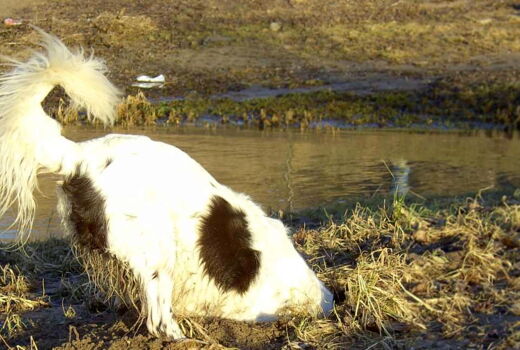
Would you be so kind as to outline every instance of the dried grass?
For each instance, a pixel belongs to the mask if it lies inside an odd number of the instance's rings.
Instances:
[[[97,296],[103,303],[112,308],[118,308],[121,303],[140,314],[141,310],[142,290],[139,282],[130,269],[128,265],[104,253],[84,249],[75,243],[73,247],[76,256],[86,273],[92,286],[96,287],[98,291],[90,291],[89,294]]]
[[[153,20],[147,16],[137,16],[125,15],[123,11],[116,13],[105,11],[95,18],[92,22],[94,27],[98,29],[97,35],[106,45],[117,46],[123,46],[131,42],[136,42],[140,40],[146,40],[151,35],[156,32],[156,26]]]
[[[24,330],[26,326],[21,317],[20,314],[24,312],[34,310],[40,307],[46,306],[47,302],[42,298],[32,298],[28,296],[29,288],[29,284],[26,277],[20,274],[17,268],[6,265],[0,266],[0,319],[2,322],[0,329],[0,336],[4,335],[10,338]]]
[[[143,125],[147,126],[154,125],[157,118],[156,108],[148,101],[143,93],[140,92],[136,95],[129,95],[118,105],[117,110],[118,117],[117,119],[119,124],[125,127]]]
[[[399,200],[375,210],[359,205],[347,212],[343,221],[329,222],[317,230],[302,229],[293,234],[294,241],[322,280],[337,296],[335,310],[328,318],[320,319],[296,315],[292,318],[279,321],[287,335],[285,341],[288,348],[311,346],[319,348],[345,348],[354,341],[362,341],[367,347],[388,348],[399,346],[411,335],[436,332],[442,337],[464,337],[475,318],[475,313],[492,314],[505,311],[517,316],[520,293],[519,271],[520,257],[510,241],[503,239],[518,234],[517,220],[520,204],[506,203],[488,208],[480,198],[447,209],[431,211],[419,206],[410,206]],[[72,253],[67,242],[56,241],[49,243],[33,243],[26,246],[26,255],[19,254],[17,262],[21,269],[37,275],[50,274],[62,276],[62,287],[68,300],[103,303],[109,307],[116,308],[122,304],[139,314],[141,310],[140,286],[127,267],[109,256],[95,252],[86,252],[75,246]],[[41,299],[26,298],[30,280],[10,265],[4,265],[0,273],[0,310],[13,310],[10,319],[4,322],[4,332],[15,334],[23,328],[23,311],[45,306]],[[180,321],[185,333],[215,346],[220,343],[199,319],[181,317]],[[518,333],[513,327],[496,346],[504,349],[518,341]],[[64,310],[70,317],[73,310]]]
[[[373,210],[359,206],[346,214],[344,223],[330,223],[320,230],[302,230],[295,233],[294,238],[300,249],[309,256],[320,276],[337,294],[346,296],[337,305],[334,339],[362,334],[374,330],[393,337],[404,329],[421,331],[428,328],[432,322],[438,322],[445,337],[461,336],[467,327],[474,319],[473,312],[496,313],[498,309],[508,308],[514,312],[519,295],[517,278],[510,278],[511,271],[518,270],[518,255],[514,255],[504,241],[504,235],[511,236],[520,206],[507,204],[487,209],[476,200],[471,200],[450,210],[433,211],[417,206],[408,206],[401,200],[397,200],[388,208]],[[315,345],[324,343],[314,342],[313,331],[307,326],[297,332],[298,337]]]

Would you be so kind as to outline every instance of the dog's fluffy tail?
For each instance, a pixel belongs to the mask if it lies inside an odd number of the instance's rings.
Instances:
[[[40,172],[54,172],[66,174],[71,172],[78,155],[77,145],[61,136],[61,126],[45,113],[41,105],[42,101],[56,85],[61,85],[70,97],[74,105],[85,109],[89,119],[97,119],[106,125],[113,124],[116,104],[119,100],[119,92],[104,75],[106,68],[103,62],[91,56],[85,57],[82,51],[72,52],[57,38],[38,29],[42,37],[43,53],[36,53],[26,62],[20,62],[10,59],[6,59],[14,69],[0,77],[0,216],[4,215],[9,208],[13,207],[16,211],[14,223],[20,233],[19,238],[25,238],[30,231],[34,216],[35,205],[33,193],[37,185],[36,175]]]

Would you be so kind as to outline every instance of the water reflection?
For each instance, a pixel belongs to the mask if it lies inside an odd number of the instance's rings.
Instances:
[[[345,131],[334,135],[318,132],[303,133],[279,130],[259,132],[252,130],[225,129],[216,131],[202,128],[181,128],[183,129],[129,130],[116,131],[123,133],[145,134],[161,141],[175,145],[187,152],[211,172],[220,182],[249,195],[268,209],[296,210],[333,201],[345,201],[354,196],[371,196],[375,194],[395,193],[404,194],[410,191],[424,197],[436,195],[454,195],[477,191],[485,187],[520,186],[520,142],[519,138],[488,137],[482,133],[471,135],[460,135],[452,133],[364,132]],[[54,193],[56,177],[42,176],[35,233],[41,238],[60,234],[61,230],[56,214]],[[68,128],[64,131],[69,138],[79,141],[101,136],[107,132],[100,129]],[[0,223],[6,228],[10,222],[9,217],[4,217]]]
[[[392,180],[391,193],[396,194],[401,197],[406,196],[410,189],[409,179],[411,168],[405,159],[398,159],[393,166],[393,170],[391,174],[392,176]]]

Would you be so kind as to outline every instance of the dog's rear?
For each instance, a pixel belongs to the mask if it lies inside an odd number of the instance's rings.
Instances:
[[[28,63],[15,63],[15,69],[0,79],[0,215],[15,202],[19,209],[17,220],[23,238],[29,233],[34,211],[33,191],[36,185],[36,173],[41,170],[64,175],[63,184],[59,187],[60,211],[68,231],[76,242],[87,250],[109,254],[128,266],[143,288],[142,300],[146,307],[148,329],[155,334],[162,332],[174,338],[183,337],[173,313],[216,316],[242,320],[259,320],[272,318],[286,310],[297,310],[314,314],[331,311],[333,298],[293,247],[281,222],[270,218],[246,196],[239,194],[220,184],[201,166],[181,150],[143,136],[113,135],[80,143],[74,143],[61,136],[59,124],[44,113],[40,103],[55,85],[61,84],[77,105],[86,108],[88,115],[108,124],[112,123],[118,92],[104,76],[104,65],[94,57],[84,58],[82,53],[72,53],[56,38],[42,32],[46,54],[36,54]]]

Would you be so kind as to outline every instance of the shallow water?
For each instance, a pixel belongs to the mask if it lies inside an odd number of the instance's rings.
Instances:
[[[239,191],[247,193],[265,208],[273,210],[296,210],[361,196],[370,196],[397,191],[427,197],[431,196],[464,194],[488,187],[520,186],[520,137],[509,139],[502,136],[489,137],[481,133],[472,135],[453,133],[414,133],[398,131],[345,131],[334,134],[324,132],[270,131],[240,130],[236,128],[211,130],[202,128],[188,128],[172,129],[160,128],[137,130],[114,130],[120,133],[145,134],[153,138],[176,146],[187,152],[211,172],[217,180]],[[55,176],[41,176],[37,216],[34,228],[34,237],[60,236],[62,231],[55,210]],[[98,137],[108,133],[101,129],[79,128],[65,128],[66,136],[77,141]],[[5,229],[9,224],[9,217],[5,216],[0,223]]]

